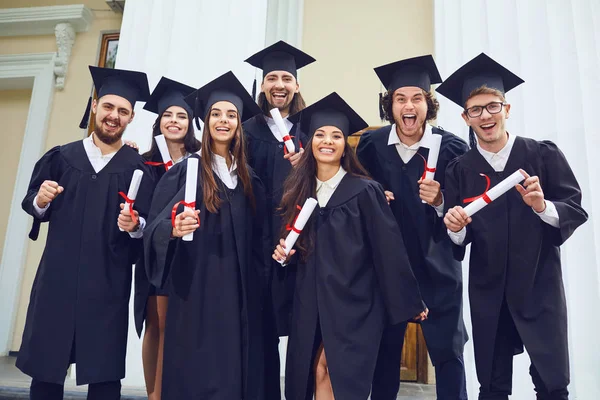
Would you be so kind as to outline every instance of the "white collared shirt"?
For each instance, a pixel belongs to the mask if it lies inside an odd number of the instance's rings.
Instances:
[[[388,145],[394,145],[402,161],[406,164],[415,156],[422,143],[428,143],[429,137],[433,135],[432,128],[429,124],[425,124],[424,132],[421,140],[409,146],[401,142],[396,130],[396,124],[392,124],[388,140]],[[439,218],[443,216],[444,206],[444,199],[442,193],[442,203],[438,206],[433,206]]]
[[[280,137],[279,130],[273,118],[265,116],[265,119],[269,128],[275,137],[278,138]],[[286,133],[282,135],[284,136],[290,132],[293,126],[293,123],[289,121],[288,117],[286,116],[283,120],[285,126],[287,131],[286,132]]]
[[[326,181],[320,181],[317,177],[316,179],[317,183],[316,192],[318,203],[320,207],[325,207],[342,180],[346,173],[343,167],[340,166],[339,170],[337,172],[333,177]]]
[[[87,156],[93,168],[96,173],[100,172],[112,159],[118,151],[103,155],[99,147],[95,144],[93,139],[94,133],[93,133],[82,141]],[[143,229],[145,228],[146,222],[144,218],[140,216],[139,219],[139,227],[137,231],[128,233],[133,238],[138,239],[143,237]],[[38,218],[42,218],[52,202],[47,204],[44,208],[41,208],[37,205],[36,196],[33,200],[34,212]]]
[[[516,136],[508,133],[508,139],[506,145],[499,151],[496,154],[485,150],[477,142],[477,149],[479,152],[488,163],[496,172],[500,172],[504,171],[512,150]],[[532,209],[534,213],[540,217],[544,222],[556,228],[559,228],[559,216],[555,206],[550,200],[545,200],[546,206],[545,210],[539,213]],[[466,235],[466,227],[457,232],[448,231],[449,236],[455,244],[460,245],[464,242]]]
[[[230,167],[228,167],[225,158],[217,154],[213,153],[213,161],[212,168],[214,172],[221,180],[227,188],[231,189],[235,189],[237,185],[238,181],[237,172],[237,165],[234,159]]]

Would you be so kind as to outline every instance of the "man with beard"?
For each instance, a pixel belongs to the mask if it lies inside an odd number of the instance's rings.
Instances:
[[[430,356],[435,367],[437,399],[467,400],[463,352],[467,336],[462,314],[462,274],[460,262],[453,259],[453,246],[447,235],[443,221],[444,199],[444,174],[447,163],[468,150],[466,143],[451,133],[429,125],[436,117],[439,105],[430,91],[432,84],[442,82],[432,55],[403,60],[379,67],[375,71],[387,90],[381,105],[384,116],[393,125],[366,133],[361,137],[357,150],[360,161],[373,177],[383,185],[394,215],[402,231],[404,244],[424,301],[430,310],[428,319],[421,323]],[[372,400],[391,400],[396,398],[400,380],[400,363],[406,323],[387,327],[381,342],[371,395]],[[428,146],[433,135],[441,135],[441,146],[437,165],[426,166],[435,169],[434,179],[425,179],[424,173],[429,152]]]
[[[292,124],[288,119],[289,115],[294,114],[305,108],[305,103],[299,91],[300,87],[297,78],[297,70],[315,61],[312,57],[287,43],[280,41],[247,58],[246,62],[263,70],[263,77],[258,103],[262,113],[245,122],[243,126],[248,145],[248,162],[263,182],[267,196],[268,213],[272,216],[268,222],[273,246],[275,246],[279,237],[282,223],[278,208],[281,200],[283,184],[293,166],[297,164],[303,151],[302,147],[307,141],[305,135],[300,132],[297,125]],[[283,267],[271,259],[273,269],[270,288],[265,295],[264,315],[266,400],[280,400],[280,368],[278,346],[280,336],[287,336],[289,331],[295,276],[297,265],[293,263]],[[273,133],[277,128],[269,112],[276,107],[283,118],[289,134],[293,139],[296,151],[288,153],[284,144],[276,139]]]
[[[30,399],[62,399],[67,368],[73,363],[77,363],[77,385],[89,384],[88,400],[120,399],[121,380],[125,374],[125,360],[128,320],[128,308],[133,265],[141,250],[143,229],[154,185],[142,158],[133,148],[123,145],[121,138],[127,125],[132,121],[135,102],[147,100],[149,93],[146,75],[140,72],[89,67],[99,97],[91,104],[96,127],[93,133],[85,139],[52,148],[36,164],[22,208],[35,219],[29,238],[36,240],[41,222],[48,222],[48,236],[32,289],[23,338],[16,365],[22,371],[32,377]],[[135,169],[143,170],[144,174],[132,214],[124,209],[125,198]],[[89,114],[89,104],[81,126],[85,127]]]

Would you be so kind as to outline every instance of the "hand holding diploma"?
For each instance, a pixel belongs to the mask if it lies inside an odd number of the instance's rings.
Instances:
[[[523,185],[517,183],[516,187],[517,191],[521,194],[522,198],[526,205],[533,208],[538,214],[544,211],[546,207],[543,191],[539,182],[539,178],[536,176],[530,176],[522,169],[520,170],[525,178],[525,182],[523,182]]]
[[[317,204],[317,200],[313,198],[308,198],[300,209],[299,205],[300,212],[296,218],[292,226],[288,226],[287,228],[290,232],[285,240],[282,244],[278,245],[273,258],[281,264],[285,262],[288,257],[292,255],[291,251],[302,230],[303,230],[314,210]]]
[[[440,183],[436,181],[431,179],[426,178],[418,180],[419,188],[419,196],[423,202],[431,205],[436,207],[441,205],[442,201],[442,195]]]
[[[183,237],[189,234],[193,234],[194,231],[200,227],[199,222],[198,224],[200,210],[190,210],[186,208],[182,213],[178,214],[175,218],[174,226],[172,232],[172,237]]]
[[[121,211],[117,221],[120,231],[132,232],[137,230],[139,223],[137,211],[133,210],[133,206],[140,186],[143,175],[143,171],[136,169],[133,174],[127,195],[119,191],[119,195],[125,199],[125,203],[120,203]]]
[[[40,187],[40,188],[36,197],[36,202],[39,208],[44,208],[61,193],[64,191],[64,188],[54,181],[45,180]]]
[[[272,256],[273,259],[283,265],[287,264],[290,258],[295,254],[296,250],[294,249],[288,250],[285,243],[285,239],[280,239],[280,243],[277,246]]]
[[[195,209],[196,205],[196,197],[198,166],[198,159],[194,157],[187,158],[187,166],[185,188],[184,201],[180,201],[175,204],[172,209],[172,237],[182,237],[182,241],[193,241],[193,233],[200,225],[199,215],[200,211]],[[185,206],[184,212],[176,216],[175,214],[180,203]]]

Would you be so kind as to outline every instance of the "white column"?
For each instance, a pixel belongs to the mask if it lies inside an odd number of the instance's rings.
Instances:
[[[523,78],[526,83],[508,93],[507,99],[512,105],[508,128],[510,132],[539,140],[546,139],[554,141],[565,154],[581,186],[583,193],[583,205],[590,215],[590,219],[562,247],[562,263],[569,316],[571,379],[570,391],[573,398],[588,399],[600,398],[600,338],[596,333],[600,328],[600,216],[600,193],[594,173],[593,159],[600,143],[597,132],[595,95],[600,91],[600,28],[599,24],[600,4],[594,0],[580,0],[571,2],[536,0],[524,1],[464,0],[453,2],[435,0],[435,57],[443,78],[447,77],[461,65],[483,51]],[[527,356],[515,357],[515,370],[513,380],[513,399],[533,399],[533,390],[528,372],[529,360]],[[460,109],[442,96],[438,96],[441,105],[439,124],[466,139],[468,130],[460,116]],[[469,397],[476,398],[478,390],[471,341],[465,355],[467,366]],[[469,319],[468,300],[465,295],[465,319]],[[466,284],[468,272],[468,261],[463,264]]]
[[[276,2],[269,0],[222,0],[218,1],[200,0],[127,0],[123,18],[116,67],[143,71],[148,74],[151,91],[163,75],[195,87],[199,87],[231,69],[250,92],[256,70],[242,61],[269,43],[281,39],[287,40],[291,37],[300,37],[302,10],[302,0],[288,0]],[[143,104],[137,104],[134,122],[127,129],[125,138],[137,142],[143,152],[151,145],[151,127],[157,115],[143,111]],[[135,334],[131,317],[127,359],[127,374],[123,385],[144,386],[141,356],[141,342]],[[270,40],[265,38],[270,31]]]

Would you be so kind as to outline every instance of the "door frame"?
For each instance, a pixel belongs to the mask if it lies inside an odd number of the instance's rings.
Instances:
[[[0,55],[0,88],[26,89],[31,88],[32,92],[19,162],[16,168],[16,177],[10,209],[0,268],[0,356],[8,355],[10,349],[19,301],[21,285],[28,247],[28,232],[31,226],[31,219],[21,208],[20,203],[27,190],[32,172],[35,164],[46,145],[48,125],[54,92],[55,78],[54,70],[56,53],[33,53],[32,54]]]

